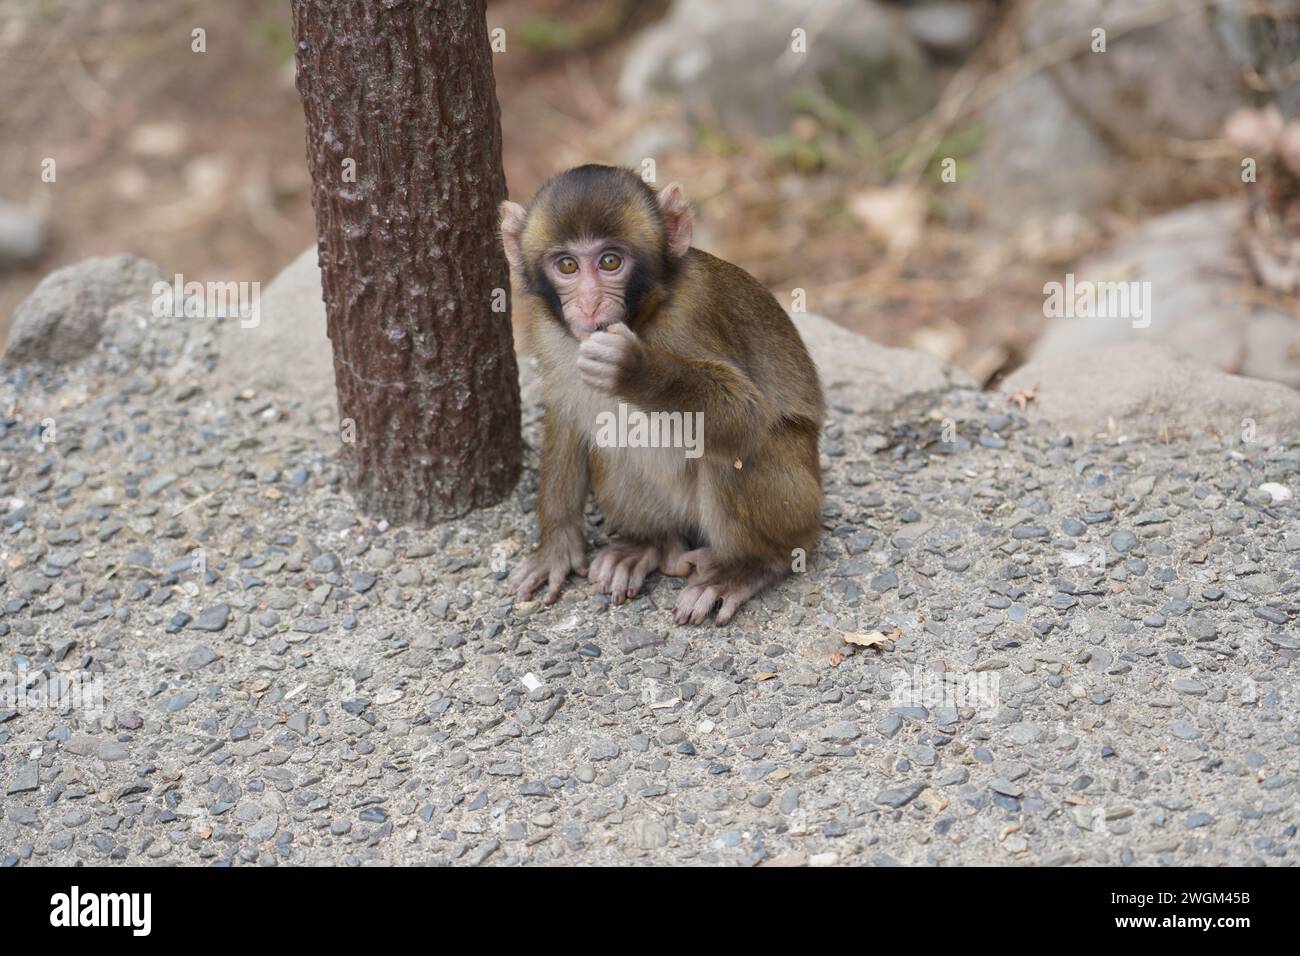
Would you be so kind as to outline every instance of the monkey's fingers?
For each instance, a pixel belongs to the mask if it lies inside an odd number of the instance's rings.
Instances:
[[[615,325],[606,329],[594,332],[579,345],[579,355],[590,357],[603,356],[611,360],[617,359],[627,351],[630,332],[626,327],[622,327],[625,334],[620,334],[614,331]]]
[[[634,339],[627,338],[633,334],[628,332],[626,337],[607,332],[596,332],[579,346],[578,364],[597,362],[624,369],[630,368],[635,363],[641,347]]]
[[[593,358],[589,359],[580,356],[577,362],[577,367],[581,378],[588,387],[607,392],[613,390],[618,380],[618,367],[614,364]]]

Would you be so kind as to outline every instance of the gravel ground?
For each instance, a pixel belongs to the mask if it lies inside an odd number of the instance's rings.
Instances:
[[[676,629],[669,618],[678,582],[655,577],[650,592],[618,609],[576,580],[555,607],[511,603],[503,579],[531,545],[536,461],[510,501],[430,531],[397,530],[359,516],[341,486],[332,415],[256,393],[224,397],[214,328],[200,320],[117,325],[90,360],[46,374],[9,368],[0,380],[0,642],[11,677],[97,680],[104,708],[12,706],[0,713],[0,859],[6,864],[917,864],[1291,864],[1296,853],[1300,533],[1295,500],[1300,451],[1200,433],[1152,440],[1070,438],[995,396],[962,389],[913,397],[887,418],[864,414],[847,386],[829,390],[825,533],[806,570],[748,605],[729,628]],[[525,437],[538,444],[538,407],[528,401]]]

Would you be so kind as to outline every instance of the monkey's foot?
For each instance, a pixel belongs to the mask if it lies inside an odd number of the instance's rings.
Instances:
[[[656,570],[672,575],[682,555],[686,553],[685,545],[679,541],[662,543],[634,542],[615,542],[601,550],[592,560],[589,577],[599,592],[610,594],[613,603],[618,605],[640,592],[647,575]]]
[[[583,575],[587,573],[587,564],[584,554],[584,545],[581,534],[557,534],[555,538],[526,559],[511,577],[507,587],[518,600],[527,600],[542,586],[546,587],[543,603],[549,605],[555,602],[570,571]]]
[[[744,602],[780,577],[780,573],[770,568],[750,562],[720,563],[708,549],[700,549],[683,556],[682,562],[694,565],[696,569],[689,577],[687,586],[680,593],[674,611],[674,624],[702,624],[720,602],[714,623],[719,626],[729,623]]]
[[[682,577],[688,577],[699,574],[709,574],[717,570],[722,563],[712,548],[705,547],[683,551],[676,556],[675,562],[671,566],[673,570],[664,570],[665,574]]]

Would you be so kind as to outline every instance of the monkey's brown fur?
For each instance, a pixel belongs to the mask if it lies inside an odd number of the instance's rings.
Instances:
[[[788,572],[795,549],[811,550],[819,533],[821,493],[818,441],[824,406],[815,368],[791,320],[768,291],[742,269],[692,247],[679,259],[668,255],[665,223],[652,191],[630,172],[609,170],[593,191],[579,188],[592,180],[564,174],[545,187],[530,206],[521,239],[528,288],[530,337],[541,368],[545,419],[538,503],[541,549],[578,550],[572,568],[582,572],[583,507],[589,485],[611,531],[647,555],[632,592],[648,569],[689,575],[703,613],[679,612],[678,619],[698,622],[721,600],[718,623],[725,623],[746,598]],[[612,395],[591,388],[574,372],[580,345],[533,272],[542,254],[582,235],[615,235],[634,248],[641,274],[634,311],[624,320],[642,344],[641,360],[620,377]],[[617,412],[620,401],[646,412],[703,412],[703,457],[688,460],[680,448],[601,448],[590,439],[601,412]],[[682,563],[687,546],[701,547]]]

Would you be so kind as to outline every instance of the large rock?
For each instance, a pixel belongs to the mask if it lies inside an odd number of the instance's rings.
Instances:
[[[107,318],[118,306],[129,305],[132,310],[148,308],[153,296],[153,285],[165,279],[156,264],[129,254],[89,259],[57,270],[46,277],[16,309],[9,331],[4,354],[5,362],[11,364],[34,362],[57,364],[79,361],[94,351],[102,336]]]
[[[1300,18],[1300,0],[1271,0],[1265,7],[1258,7],[1253,4],[1219,4],[1214,9],[1216,31],[1239,71],[1251,70],[1261,78],[1271,98],[1285,117],[1300,116],[1300,86],[1292,78],[1295,63],[1300,59],[1300,36],[1293,27]]]
[[[1061,37],[1075,37],[1086,43],[1096,28],[1107,30],[1105,52],[1086,51],[1053,64],[1055,76],[1077,107],[1110,135],[1132,147],[1148,139],[1168,136],[1196,140],[1218,136],[1227,115],[1250,99],[1227,44],[1216,27],[1217,20],[1245,16],[1227,3],[1221,12],[1198,0],[1181,0],[1181,10],[1159,18],[1150,25],[1124,34],[1117,29],[1140,13],[1143,6],[1130,0],[1029,0],[1022,14],[1022,34],[1028,47],[1036,50]]]
[[[1097,131],[1081,117],[1050,76],[1038,73],[1019,82],[993,101],[980,119],[985,135],[969,176],[961,180],[963,187],[991,225],[1011,230],[1028,218],[1050,220],[1060,215],[1094,209],[1112,196],[1115,188],[1114,153]]]
[[[796,314],[792,317],[818,368],[823,388],[830,398],[842,398],[860,412],[888,413],[913,397],[943,392],[953,388],[978,388],[977,383],[962,370],[930,354],[912,350],[882,346],[815,314]]]
[[[1009,228],[1030,220],[1049,221],[1061,215],[1091,211],[1120,197],[1167,191],[1168,164],[1134,164],[1129,153],[1163,155],[1166,138],[1203,139],[1217,136],[1232,109],[1247,102],[1247,92],[1238,79],[1241,71],[1218,27],[1241,12],[1207,10],[1205,3],[1186,2],[1182,11],[1160,18],[1144,28],[1125,33],[1117,29],[1140,12],[1131,0],[1027,0],[1018,12],[1023,43],[1029,55],[1061,40],[1083,43],[1074,56],[1054,57],[1048,69],[1031,73],[999,94],[979,119],[984,138],[970,176],[964,178],[969,198],[982,206],[992,225]],[[1093,29],[1107,29],[1105,53],[1090,50]]]
[[[312,245],[270,282],[259,297],[259,322],[251,327],[237,320],[221,322],[218,342],[224,370],[222,379],[235,391],[251,388],[314,405],[336,403],[332,347],[327,334],[326,316],[316,247]]]
[[[1000,389],[1007,394],[1037,392],[1026,414],[1043,416],[1063,431],[1087,435],[1108,432],[1138,436],[1199,432],[1207,428],[1240,440],[1273,443],[1300,439],[1300,393],[1283,385],[1218,372],[1168,347],[1151,344],[1121,344],[1093,348],[1032,361],[1008,376]]]
[[[1118,318],[1052,317],[1030,353],[1031,358],[1067,357],[1092,346],[1130,342],[1161,343],[1221,370],[1250,377],[1265,378],[1300,387],[1300,319],[1251,301],[1250,294],[1256,287],[1240,249],[1241,209],[1233,200],[1196,203],[1152,219],[1112,245],[1068,269],[1077,282],[1150,282],[1150,324]],[[1064,284],[1064,275],[1055,278]]]
[[[619,79],[619,95],[627,102],[642,102],[659,93],[671,93],[696,117],[734,129],[771,135],[786,130],[800,91],[817,90],[866,117],[875,129],[889,131],[919,114],[933,101],[934,89],[923,57],[899,15],[872,0],[828,0],[814,5],[804,0],[675,0],[666,19],[643,32],[634,42]],[[792,51],[792,31],[803,28],[807,41],[805,53]]]

